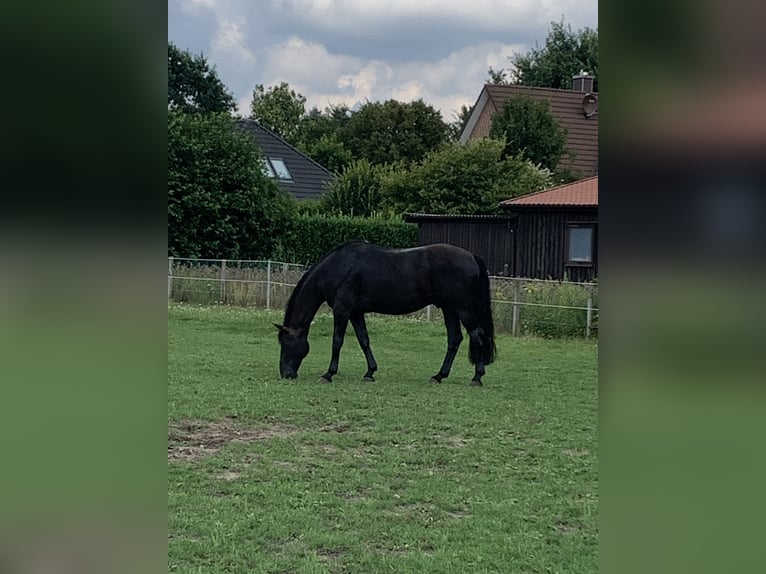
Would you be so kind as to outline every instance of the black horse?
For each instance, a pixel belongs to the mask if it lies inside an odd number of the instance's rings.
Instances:
[[[313,319],[322,302],[326,302],[333,309],[334,325],[332,353],[329,369],[320,379],[329,383],[338,371],[339,357],[347,326],[350,320],[366,359],[368,369],[362,380],[373,381],[377,366],[371,350],[364,315],[368,312],[397,315],[410,313],[432,304],[442,309],[448,337],[447,353],[439,371],[430,381],[438,383],[448,376],[463,336],[460,327],[461,322],[470,336],[469,359],[476,366],[471,385],[480,386],[487,365],[493,362],[495,353],[494,332],[489,293],[489,279],[483,259],[453,245],[438,244],[415,248],[398,250],[385,249],[367,242],[351,242],[334,249],[306,272],[296,286],[288,302],[283,325],[277,325],[281,349],[279,370],[282,377],[295,378],[301,363],[309,351],[308,334]]]

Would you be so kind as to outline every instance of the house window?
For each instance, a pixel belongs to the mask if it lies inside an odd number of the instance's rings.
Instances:
[[[594,236],[595,224],[567,224],[566,235],[567,265],[582,266],[592,265],[593,261]]]
[[[283,159],[279,158],[266,157],[262,159],[262,169],[265,175],[285,181],[292,181],[292,176]]]

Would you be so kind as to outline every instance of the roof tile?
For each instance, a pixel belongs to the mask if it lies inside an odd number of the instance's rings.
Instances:
[[[501,207],[510,208],[519,206],[552,207],[557,206],[598,207],[598,176],[577,181],[573,183],[563,185],[504,201],[500,203]]]

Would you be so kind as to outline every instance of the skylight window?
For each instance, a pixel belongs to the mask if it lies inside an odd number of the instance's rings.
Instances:
[[[265,157],[262,161],[262,170],[267,177],[277,178],[283,181],[290,181],[294,180],[283,159],[279,158]]]
[[[271,164],[278,177],[281,179],[291,180],[292,177],[285,163],[282,159],[274,158],[268,158]]]

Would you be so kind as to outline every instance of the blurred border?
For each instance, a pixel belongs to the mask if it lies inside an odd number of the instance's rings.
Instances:
[[[3,396],[0,402],[0,447],[4,455],[0,478],[0,570],[11,572],[140,572],[166,569],[166,305],[163,273],[166,266],[166,5],[149,2],[75,0],[64,3],[5,3],[0,11],[0,53],[3,59],[4,88],[0,92],[4,121],[0,145],[4,204],[0,216],[0,362],[3,366]]]
[[[762,27],[766,14],[764,4],[751,1],[703,2],[670,1],[601,4],[601,131],[600,184],[602,189],[600,227],[601,286],[600,389],[601,569],[605,572],[682,572],[760,571],[766,567],[766,557],[758,542],[766,465],[764,458],[763,306],[766,188],[766,83]]]

